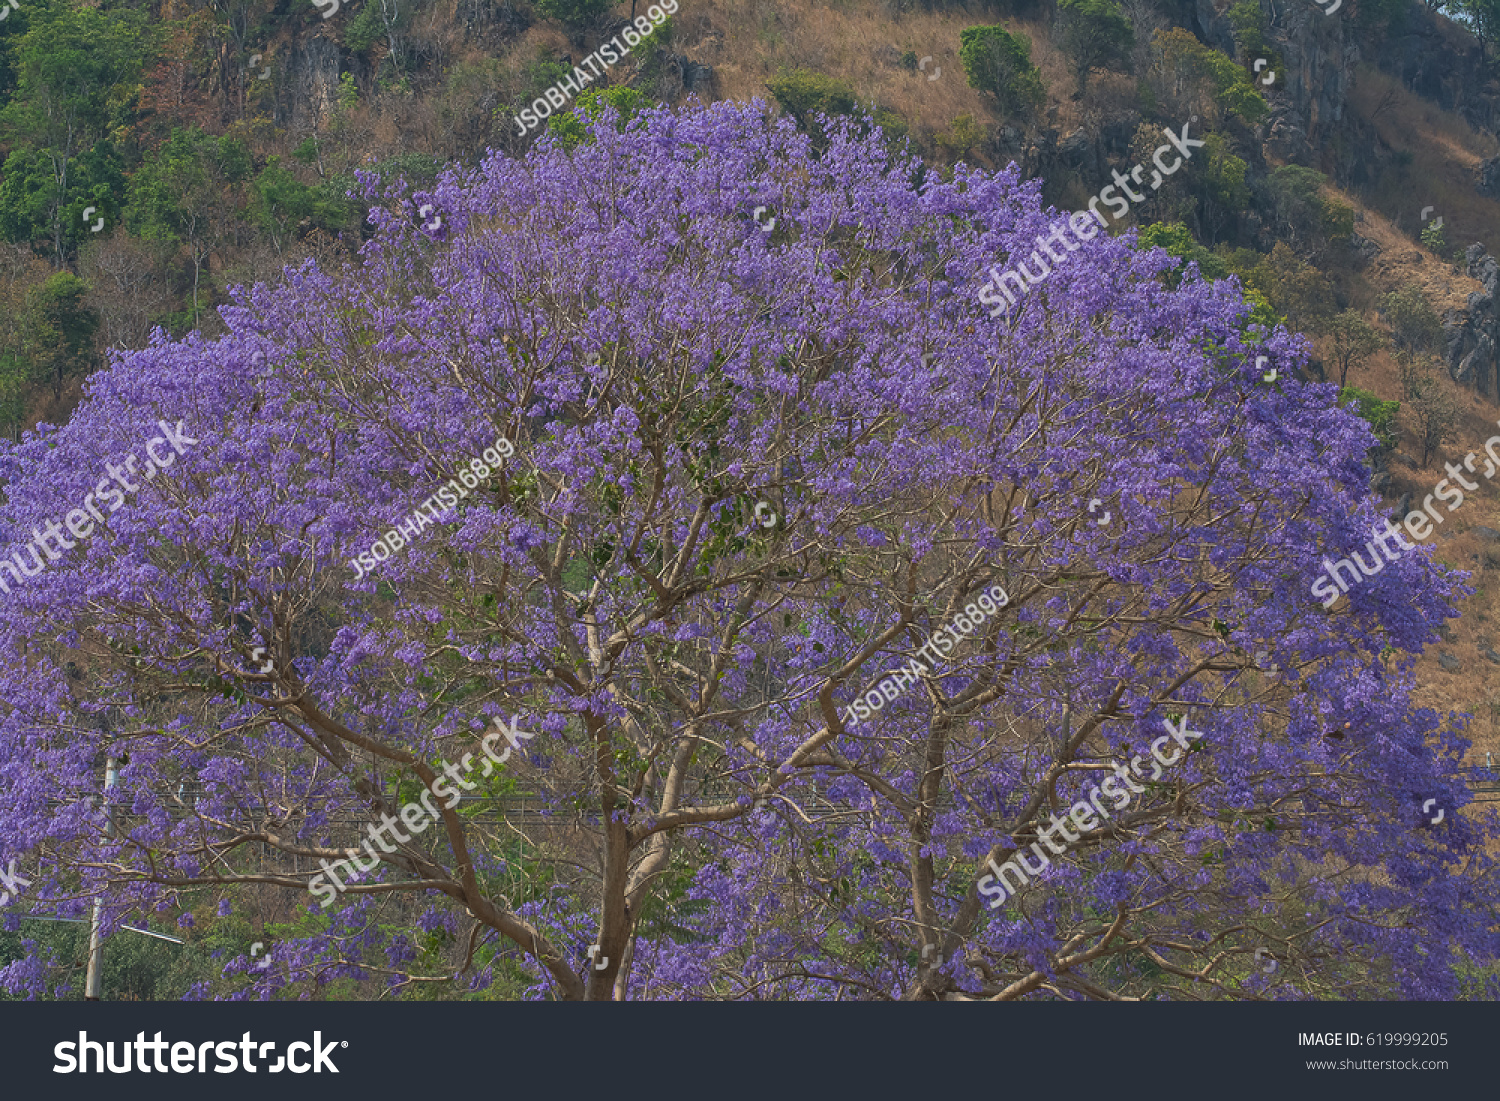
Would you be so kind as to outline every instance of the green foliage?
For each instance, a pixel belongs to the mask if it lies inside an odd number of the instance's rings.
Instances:
[[[1346,387],[1341,389],[1338,400],[1339,406],[1346,406],[1352,402],[1354,406],[1354,411],[1369,423],[1379,442],[1379,447],[1388,450],[1396,446],[1399,436],[1397,417],[1401,402],[1382,400],[1372,393],[1355,387]]]
[[[546,91],[564,78],[572,76],[572,68],[551,60],[542,52],[522,65],[520,90],[515,100],[506,112],[497,107],[495,114],[516,114],[542,96]]]
[[[222,197],[223,189],[246,181],[252,173],[251,153],[242,141],[229,137],[217,138],[196,129],[178,130],[136,170],[128,185],[124,222],[132,234],[144,240],[180,242],[198,232],[197,222],[203,218],[203,204]]]
[[[1130,24],[1114,0],[1059,0],[1058,13],[1064,47],[1075,59],[1079,95],[1083,95],[1089,71],[1125,64],[1135,40]]]
[[[269,235],[278,249],[284,248],[296,229],[302,228],[304,223],[336,233],[348,216],[348,203],[325,187],[312,187],[301,183],[282,165],[280,156],[272,156],[252,184],[251,218]]]
[[[1267,177],[1266,188],[1270,201],[1272,217],[1278,234],[1303,251],[1314,255],[1328,240],[1347,237],[1353,230],[1353,211],[1344,204],[1323,198],[1319,192],[1327,181],[1321,172],[1298,165],[1288,165],[1274,169]]]
[[[848,82],[806,70],[797,70],[790,73],[783,73],[768,81],[766,86],[784,112],[792,116],[805,130],[814,115],[854,114],[858,106],[854,89]]]
[[[1030,60],[1030,40],[1023,35],[1009,33],[1002,26],[970,26],[960,33],[960,59],[965,69],[970,86],[995,96],[1002,110],[1010,114],[1040,106],[1045,100],[1045,92],[1038,72]]]
[[[1398,349],[1415,353],[1431,351],[1437,348],[1442,338],[1442,326],[1437,314],[1420,290],[1407,285],[1398,291],[1387,294],[1381,301],[1381,313],[1392,329],[1394,341]]]
[[[613,7],[612,0],[536,0],[535,6],[540,13],[546,17],[559,21],[572,28],[583,29],[595,23]]]
[[[336,109],[338,112],[346,114],[352,111],[357,107],[359,98],[356,80],[352,73],[346,72],[339,75],[339,90]]]
[[[399,178],[414,187],[428,187],[432,185],[444,163],[428,153],[410,152],[387,157],[377,162],[371,169],[383,185]]]
[[[1179,284],[1188,262],[1196,262],[1204,279],[1215,280],[1225,278],[1229,273],[1228,269],[1220,259],[1196,241],[1186,226],[1180,223],[1153,223],[1140,231],[1137,240],[1137,248],[1159,247],[1184,261],[1169,274],[1168,283],[1174,288]]]
[[[342,32],[342,41],[346,47],[361,54],[386,37],[386,29],[378,3],[364,3],[347,23]]]
[[[1426,224],[1421,232],[1420,237],[1422,244],[1435,253],[1441,254],[1447,250],[1448,246],[1443,231],[1443,225],[1436,220]]]
[[[638,43],[632,50],[633,56],[644,57],[658,49],[667,47],[671,45],[675,36],[675,27],[671,17],[667,17],[662,23],[656,26],[647,34],[641,37]]]
[[[1213,202],[1232,210],[1242,210],[1249,204],[1250,194],[1247,182],[1248,167],[1245,161],[1230,151],[1230,143],[1222,134],[1209,133],[1203,138],[1207,155],[1201,177],[1202,183]]]
[[[20,161],[5,164],[5,186],[0,189],[0,228],[13,242],[49,237],[56,261],[61,263],[84,230],[81,212],[86,205],[102,206],[98,200],[123,182],[111,143],[111,133],[132,120],[131,104],[149,43],[145,13],[125,8],[72,7],[41,1],[28,5],[28,27],[24,34],[4,40],[17,79],[14,93],[0,113],[0,136]],[[12,175],[24,176],[18,186],[12,186]]]
[[[1273,55],[1266,42],[1266,19],[1259,0],[1238,0],[1228,10],[1227,15],[1240,56],[1251,60],[1262,57],[1268,58],[1272,63],[1269,67],[1274,70],[1280,63],[1280,58]]]
[[[907,121],[904,117],[893,110],[885,107],[878,107],[872,117],[875,125],[880,128],[889,143],[893,146],[899,145],[908,135],[910,127]],[[941,135],[937,139],[941,144]]]
[[[976,122],[971,114],[965,113],[956,117],[948,130],[939,132],[935,139],[938,145],[956,159],[961,159],[967,156],[973,148],[983,142],[985,135],[984,128]]]
[[[588,90],[579,95],[572,110],[553,115],[548,122],[548,130],[557,136],[566,150],[570,151],[588,139],[587,122],[599,119],[607,106],[615,109],[619,115],[615,128],[622,133],[630,122],[647,105],[645,97],[637,90],[622,85],[605,88]]]
[[[1188,31],[1178,28],[1157,31],[1151,41],[1156,58],[1153,70],[1158,81],[1167,87],[1176,87],[1186,82],[1202,86],[1220,111],[1237,115],[1252,126],[1268,116],[1269,106],[1244,69],[1222,52],[1203,45]]]
[[[1289,327],[1297,331],[1320,332],[1334,310],[1332,286],[1319,270],[1296,255],[1284,242],[1278,241],[1270,254],[1250,275],[1251,284],[1262,292],[1275,310],[1285,318]]]
[[[86,374],[92,364],[92,341],[99,324],[98,315],[83,303],[89,287],[85,282],[69,272],[61,271],[53,275],[28,295],[26,341],[38,381],[45,379],[51,382],[55,396],[60,397],[63,385],[68,378]]]

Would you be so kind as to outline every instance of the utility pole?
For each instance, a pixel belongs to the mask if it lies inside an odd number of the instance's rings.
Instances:
[[[96,896],[93,906],[90,930],[89,951],[86,976],[85,1001],[97,1001],[101,1000],[102,982],[102,940],[101,933],[102,897]],[[105,831],[107,837],[113,837],[115,833],[113,810],[108,798],[108,793],[116,783],[118,773],[116,759],[111,755],[106,761],[105,802],[106,824]]]

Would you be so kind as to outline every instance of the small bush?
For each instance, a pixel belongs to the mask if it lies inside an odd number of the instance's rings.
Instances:
[[[1447,250],[1448,246],[1443,233],[1443,225],[1435,220],[1426,225],[1421,231],[1420,238],[1422,244],[1436,254],[1441,254]]]
[[[937,144],[956,160],[960,160],[969,155],[973,148],[985,139],[985,129],[977,123],[971,114],[965,113],[956,117],[948,130],[939,132],[935,138]]]

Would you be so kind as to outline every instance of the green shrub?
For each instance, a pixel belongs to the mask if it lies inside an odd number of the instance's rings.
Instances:
[[[1023,35],[1009,33],[999,26],[970,26],[960,33],[960,59],[966,72],[970,86],[995,96],[1002,110],[1011,113],[1040,106],[1045,100],[1045,92],[1038,72],[1030,60],[1030,40]]]
[[[851,115],[857,110],[858,104],[854,89],[848,82],[806,70],[798,70],[791,73],[783,73],[768,81],[766,86],[784,112],[792,116],[805,129],[810,119],[817,114],[838,114]]]
[[[1136,247],[1144,249],[1156,246],[1184,261],[1170,274],[1169,285],[1176,287],[1188,262],[1196,262],[1204,279],[1215,280],[1225,278],[1230,272],[1222,260],[1196,241],[1186,226],[1180,223],[1154,223],[1139,231]]]
[[[984,140],[985,132],[982,126],[978,125],[971,114],[964,113],[954,119],[949,129],[938,133],[935,138],[938,145],[946,150],[957,160],[969,155],[972,149]]]
[[[1252,125],[1268,116],[1269,106],[1243,68],[1222,52],[1203,45],[1189,32],[1180,28],[1156,31],[1151,42],[1154,55],[1153,74],[1168,91],[1185,80],[1195,82],[1207,91],[1213,102],[1222,111],[1235,114]]]
[[[897,144],[909,134],[909,125],[906,119],[894,110],[884,107],[880,107],[873,113],[873,120],[892,144]]]
[[[1338,404],[1345,408],[1351,401],[1354,405],[1354,411],[1369,423],[1379,442],[1379,447],[1388,450],[1396,446],[1399,436],[1399,429],[1397,425],[1397,414],[1400,408],[1400,401],[1383,401],[1374,394],[1355,387],[1346,387],[1340,390]]]
[[[1448,248],[1443,232],[1443,226],[1439,221],[1435,220],[1426,225],[1422,230],[1420,236],[1421,243],[1433,252],[1441,255]]]
[[[1263,57],[1270,59],[1272,63],[1269,67],[1274,70],[1280,63],[1280,58],[1273,56],[1266,42],[1266,26],[1264,13],[1258,0],[1239,0],[1229,8],[1227,15],[1237,47],[1242,58],[1252,59]]]
[[[585,91],[578,96],[572,110],[553,115],[548,123],[548,131],[557,136],[565,149],[571,151],[588,138],[586,121],[600,118],[606,106],[613,107],[619,114],[617,130],[623,132],[627,125],[646,105],[646,98],[637,90],[622,85]]]
[[[1353,231],[1353,210],[1344,204],[1321,196],[1320,190],[1326,182],[1324,175],[1311,168],[1295,165],[1287,165],[1275,169],[1268,175],[1266,186],[1278,230],[1295,245],[1310,252],[1330,239],[1347,238]]]

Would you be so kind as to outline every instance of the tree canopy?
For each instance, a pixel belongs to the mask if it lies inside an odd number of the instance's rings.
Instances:
[[[207,892],[227,915],[250,888],[284,890],[302,914],[272,970],[244,970],[250,990],[440,978],[536,999],[1138,996],[1170,984],[1197,997],[1453,997],[1467,961],[1494,961],[1481,877],[1494,821],[1462,818],[1459,724],[1412,699],[1411,655],[1432,637],[1462,586],[1420,550],[1405,554],[1326,612],[1307,587],[1326,557],[1363,544],[1378,517],[1363,457],[1374,436],[1328,385],[1299,381],[1306,340],[1244,324],[1251,308],[1232,283],[1199,280],[1166,252],[1099,235],[996,323],[976,298],[983,270],[1025,256],[1058,219],[1014,170],[927,175],[860,122],[825,118],[826,150],[757,103],[682,110],[645,109],[624,129],[606,105],[571,150],[549,133],[519,161],[499,154],[417,191],[364,176],[374,235],[345,269],[304,264],[238,295],[222,339],[159,337],[95,375],[73,420],[0,446],[0,550],[26,557],[33,529],[82,506],[108,467],[167,429],[196,439],[77,545],[0,595],[0,858],[27,869],[35,911],[78,916],[100,895],[108,922]],[[976,887],[988,864],[1033,852],[1091,784],[1188,726],[1202,738],[1137,786],[1126,808],[1079,836],[1005,906],[991,909]],[[306,893],[313,878],[425,795],[440,827],[390,839],[327,909]],[[481,737],[499,720],[532,734],[498,769],[479,771]],[[7,990],[48,990],[47,960],[28,957],[0,970]],[[119,834],[100,828],[98,769],[104,755],[125,763],[109,796]],[[430,522],[409,520],[451,478],[465,489]],[[349,564],[389,531],[396,549],[365,572]],[[1007,598],[998,614],[975,616],[977,595],[999,585]],[[1445,829],[1423,829],[1427,799],[1450,808]],[[1286,962],[1274,977],[1250,965],[1258,946]],[[476,458],[502,437],[515,453],[499,465]],[[874,692],[882,707],[856,722],[849,707]],[[461,800],[440,791],[442,771],[463,776]],[[1268,385],[1256,356],[1283,368]]]

